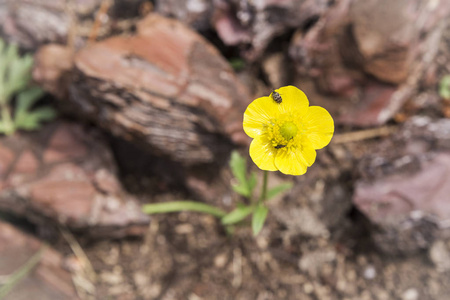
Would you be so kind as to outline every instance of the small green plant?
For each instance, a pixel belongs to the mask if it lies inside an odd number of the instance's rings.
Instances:
[[[439,94],[443,99],[450,100],[450,75],[446,75],[440,80],[439,87]]]
[[[252,228],[254,235],[258,234],[262,228],[268,214],[267,200],[279,193],[291,188],[292,184],[282,184],[268,191],[268,171],[279,171],[284,174],[297,176],[305,174],[308,168],[316,161],[316,150],[321,149],[329,144],[334,133],[334,123],[333,119],[327,110],[318,106],[309,106],[309,101],[303,91],[293,86],[285,86],[273,91],[270,95],[258,98],[251,102],[244,113],[243,124],[244,131],[252,140],[249,150],[249,154],[254,163],[264,172],[261,192],[256,200],[253,197],[253,191],[257,184],[257,176],[253,173],[248,175],[245,159],[235,152],[231,156],[230,166],[236,181],[232,186],[233,190],[249,200],[244,203],[238,203],[235,209],[228,213],[214,207],[200,203],[188,201],[144,205],[144,213],[158,213],[188,210],[208,213],[220,218],[222,224],[229,228],[233,225],[241,222],[250,215],[252,215]]]
[[[53,119],[56,115],[54,110],[49,107],[42,107],[34,109],[32,108],[42,96],[43,92],[39,87],[30,87],[31,74],[31,70],[33,63],[33,58],[29,55],[20,56],[17,45],[6,45],[4,41],[0,38],[0,132],[9,135],[13,134],[17,129],[32,130],[39,128],[41,122]],[[13,97],[16,97],[15,107],[13,110],[12,103]]]
[[[245,62],[242,58],[236,57],[229,59],[229,62],[234,71],[238,71],[236,72],[243,70],[245,66]]]
[[[235,192],[247,199],[247,201],[238,203],[235,209],[230,212],[226,212],[219,208],[202,203],[193,201],[179,201],[144,205],[143,211],[148,214],[167,213],[171,212],[192,211],[206,213],[210,214],[220,219],[222,224],[230,230],[232,226],[244,221],[248,216],[252,215],[252,228],[254,235],[258,234],[262,228],[266,219],[268,213],[268,209],[266,205],[266,201],[287,190],[292,187],[292,183],[284,183],[270,189],[267,186],[267,172],[264,173],[263,184],[261,188],[261,193],[256,200],[253,196],[254,190],[257,185],[257,177],[255,171],[248,175],[246,160],[238,152],[234,151],[231,156],[230,163],[230,167],[236,182],[231,185]]]

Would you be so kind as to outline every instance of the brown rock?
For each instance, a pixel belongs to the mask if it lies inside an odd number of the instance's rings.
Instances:
[[[409,253],[428,248],[435,239],[446,234],[450,217],[450,203],[447,198],[450,193],[450,138],[449,134],[450,122],[444,119],[438,122],[431,122],[425,118],[415,118],[410,122],[406,123],[394,137],[387,139],[373,150],[372,154],[362,160],[359,165],[363,178],[356,183],[353,199],[353,203],[368,219],[371,223],[372,236],[377,246],[385,252],[399,254]]]
[[[0,147],[0,179],[2,179],[7,173],[8,172],[10,167],[14,160],[14,153],[9,149],[5,147],[1,146]]]
[[[97,171],[96,171],[94,179],[95,179],[95,181],[96,187],[105,193],[120,193],[121,187],[120,183],[115,175],[110,172],[109,170],[105,169],[101,169]]]
[[[403,174],[395,174],[379,180],[373,183],[359,183],[356,188],[354,199],[355,203],[361,211],[371,216],[371,220],[375,222],[386,222],[400,218],[409,216],[413,211],[419,211],[436,217],[440,220],[450,220],[450,204],[447,200],[450,193],[450,179],[448,175],[450,172],[450,155],[442,153],[431,160],[423,163],[421,171],[414,174],[405,175]]]
[[[450,5],[445,1],[437,1],[432,4],[428,1],[422,0],[411,1],[407,0],[398,0],[394,1],[386,0],[371,0],[367,1],[353,1],[350,11],[350,17],[352,21],[352,31],[363,61],[362,64],[365,71],[383,81],[398,84],[405,82],[412,70],[414,60],[420,59],[426,53],[418,51],[420,43],[426,44],[426,34],[430,35],[441,20],[450,14]]]
[[[143,233],[149,221],[149,217],[141,212],[141,208],[136,199],[125,191],[115,176],[115,165],[110,152],[96,131],[87,131],[78,125],[67,123],[55,123],[48,125],[36,133],[19,135],[15,135],[7,139],[0,139],[0,149],[5,149],[2,144],[8,142],[8,146],[16,150],[20,157],[11,165],[12,171],[0,184],[6,186],[0,194],[0,208],[14,214],[28,219],[39,227],[44,225],[46,229],[57,224],[61,224],[78,231],[88,230],[87,235],[93,236],[100,234],[104,237],[112,236],[117,237],[128,235],[139,235]],[[34,149],[32,153],[27,147]]]
[[[36,157],[33,153],[33,152],[29,150],[25,150],[20,156],[15,164],[14,170],[11,172],[14,174],[32,174],[36,172],[38,167],[39,167],[39,163]]]
[[[6,296],[5,300],[22,299],[68,299],[78,299],[75,289],[72,283],[71,274],[66,271],[62,268],[62,259],[61,255],[51,248],[47,248],[41,253],[41,257],[39,262],[31,272],[12,289]],[[36,253],[40,250],[43,245],[40,241],[26,235],[6,223],[0,222],[0,276],[7,276],[18,270]]]
[[[169,17],[175,18],[192,28],[197,30],[204,31],[209,30],[211,26],[210,21],[214,3],[209,0],[202,0],[191,2],[188,4],[183,0],[166,0],[164,1],[156,1],[155,6],[155,11],[162,15]]]
[[[17,186],[23,183],[27,180],[34,177],[39,168],[40,164],[36,156],[32,151],[28,150],[24,150],[19,156],[11,172],[8,177],[7,184],[13,186]]]
[[[377,83],[375,82],[365,87],[359,105],[353,106],[340,116],[338,122],[344,124],[360,126],[374,126],[384,124],[387,120],[385,119],[386,111],[392,98],[392,96],[395,92],[396,88],[390,85]],[[388,113],[389,116],[394,113]]]
[[[70,127],[66,125],[61,125],[53,135],[45,152],[43,158],[45,163],[49,163],[65,161],[76,158],[80,158],[86,155],[87,151],[86,147],[81,141],[77,140],[77,138],[72,131]]]
[[[138,35],[130,37],[114,37],[84,48],[75,56],[75,66],[74,81],[70,89],[72,101],[77,104],[79,113],[93,120],[116,135],[136,143],[154,151],[165,154],[175,160],[188,164],[211,162],[215,161],[220,153],[229,147],[228,137],[232,142],[243,143],[249,142],[242,130],[242,115],[250,99],[246,88],[240,84],[229,65],[211,45],[206,42],[203,38],[180,23],[157,15],[150,15],[138,24]]]
[[[124,2],[120,2],[110,1],[109,9],[105,14],[99,28],[93,31],[93,26],[92,22],[95,18],[101,4],[105,2],[101,0],[75,0],[68,3],[64,0],[2,0],[0,3],[0,34],[4,39],[10,42],[14,42],[22,48],[34,50],[40,46],[48,43],[71,44],[77,48],[85,44],[86,40],[95,32],[97,37],[105,37],[113,32],[128,31],[129,27],[133,25],[133,21],[126,20],[128,24],[119,24],[122,17],[131,18],[138,16],[138,8],[142,1],[133,0]],[[62,63],[61,61],[57,62],[55,60],[56,65]]]
[[[305,0],[261,1],[262,2],[242,1],[218,1],[214,7],[212,23],[219,36],[226,45],[245,45],[246,49],[243,54],[249,59],[254,60],[261,57],[267,47],[276,37],[286,33],[293,28],[302,28],[320,17],[327,9],[329,5],[329,1]]]
[[[29,192],[31,203],[34,206],[45,215],[53,218],[64,224],[69,224],[78,223],[88,216],[92,208],[96,192],[94,186],[86,179],[78,178],[77,173],[84,176],[83,171],[74,165],[70,164],[68,165],[61,165],[53,169],[50,175],[34,183],[30,188]],[[72,177],[75,179],[70,179]]]
[[[53,44],[40,47],[38,51],[34,56],[33,79],[40,84],[43,89],[61,99],[67,98],[68,94],[67,87],[70,74],[73,64],[73,52],[69,47]]]
[[[351,110],[340,119],[347,124],[362,126],[383,124],[393,117],[405,103],[417,90],[421,83],[422,78],[431,76],[429,70],[437,69],[433,67],[448,16],[450,16],[450,6],[448,1],[436,1],[432,3],[425,0],[366,1],[356,0],[340,0],[324,13],[316,24],[305,33],[301,28],[295,34],[290,47],[290,53],[300,74],[315,78],[316,87],[323,92],[347,98],[347,106],[352,106],[355,99],[359,99],[359,106],[356,110]],[[373,85],[382,90],[379,96],[373,94]],[[381,82],[386,83],[386,89],[380,87],[385,85]],[[380,82],[374,84],[374,79]],[[392,85],[389,89],[388,84]]]

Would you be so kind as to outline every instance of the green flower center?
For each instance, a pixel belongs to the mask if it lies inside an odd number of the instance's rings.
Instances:
[[[289,141],[290,140],[295,137],[298,131],[298,129],[296,125],[293,122],[289,121],[287,122],[284,123],[284,124],[280,126],[279,131],[282,137]]]

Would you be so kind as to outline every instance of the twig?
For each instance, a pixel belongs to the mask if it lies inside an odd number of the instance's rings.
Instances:
[[[370,139],[380,137],[387,136],[395,132],[398,128],[398,126],[385,126],[383,127],[377,128],[357,131],[339,134],[334,136],[332,140],[332,144],[339,144],[352,142]]]
[[[107,14],[108,9],[111,5],[111,1],[109,0],[103,0],[101,3],[100,7],[96,15],[95,20],[89,35],[88,42],[89,43],[95,42],[97,38],[99,29],[101,25],[102,21],[102,20]]]

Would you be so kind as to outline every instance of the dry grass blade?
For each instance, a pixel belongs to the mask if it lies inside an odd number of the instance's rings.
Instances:
[[[89,278],[93,281],[95,281],[97,276],[95,271],[89,259],[80,245],[73,235],[66,229],[65,229],[61,227],[59,228],[64,238],[68,243],[76,257],[77,257],[82,264],[85,271]]]
[[[334,136],[331,143],[334,144],[340,144],[365,140],[374,138],[387,136],[395,132],[399,128],[396,126],[383,126],[383,127],[364,130],[356,131],[345,133],[338,134]]]

